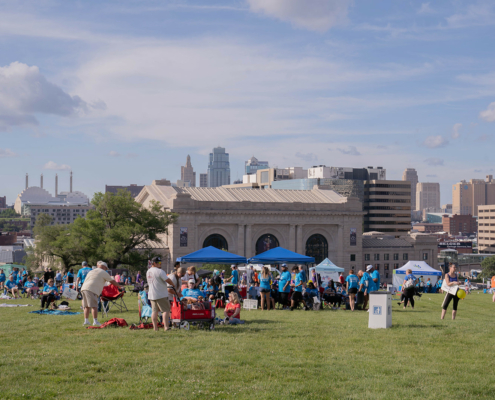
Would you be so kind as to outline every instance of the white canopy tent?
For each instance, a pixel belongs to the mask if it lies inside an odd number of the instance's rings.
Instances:
[[[327,258],[316,266],[309,269],[311,280],[315,272],[319,274],[321,278],[322,283],[322,287],[327,287],[329,281],[332,279],[336,282],[338,282],[339,274],[340,272],[344,273],[344,269],[337,266],[330,260]]]
[[[400,290],[406,275],[406,271],[411,268],[412,274],[418,278],[423,277],[425,284],[429,277],[432,285],[435,285],[442,275],[442,272],[431,267],[427,263],[423,261],[410,261],[400,268],[393,271],[393,286],[398,290]]]

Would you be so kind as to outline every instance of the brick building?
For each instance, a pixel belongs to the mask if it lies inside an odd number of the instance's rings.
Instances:
[[[460,235],[458,234],[467,235],[476,234],[478,229],[477,219],[471,215],[460,215],[456,214],[454,215],[446,215],[442,216],[443,231],[447,232],[451,235]]]
[[[418,232],[427,233],[431,233],[442,232],[444,228],[443,224],[441,223],[418,223],[413,225],[413,229],[417,230]]]

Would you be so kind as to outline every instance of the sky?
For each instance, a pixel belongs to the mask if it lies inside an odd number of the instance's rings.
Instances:
[[[91,196],[108,185],[149,184],[155,179],[177,180],[188,153],[198,177],[207,170],[208,156],[213,147],[223,146],[230,155],[232,181],[243,177],[244,162],[252,156],[278,167],[322,165],[344,167],[384,166],[388,179],[401,179],[404,168],[416,168],[420,182],[440,182],[442,204],[451,203],[452,185],[462,179],[484,178],[494,173],[493,156],[495,117],[495,53],[492,46],[495,35],[495,3],[491,1],[421,1],[385,0],[378,2],[354,0],[120,0],[112,1],[0,0],[0,193],[10,205],[24,188],[25,174],[29,173],[31,186],[38,186],[40,173],[44,175],[44,188],[54,195],[54,176],[59,174],[59,191],[68,191],[70,169],[74,174],[74,188]]]

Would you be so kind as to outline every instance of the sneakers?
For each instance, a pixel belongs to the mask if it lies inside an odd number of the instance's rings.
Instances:
[[[87,321],[83,322],[83,326],[90,325],[91,325],[89,321],[85,322]]]
[[[93,323],[93,326],[99,326],[97,327],[101,326],[101,323],[100,323],[96,321]]]

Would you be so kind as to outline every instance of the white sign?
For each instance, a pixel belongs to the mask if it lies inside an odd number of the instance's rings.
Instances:
[[[243,308],[245,309],[252,310],[256,310],[258,305],[258,301],[257,300],[253,300],[245,299],[243,302]]]
[[[66,287],[64,290],[62,295],[67,298],[71,300],[76,300],[77,296],[77,291]]]

